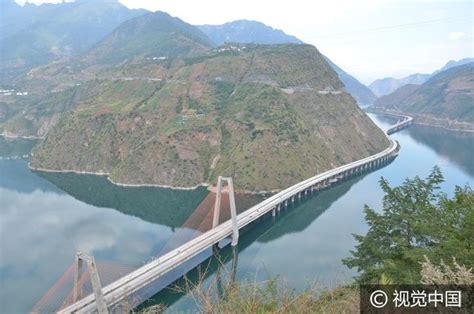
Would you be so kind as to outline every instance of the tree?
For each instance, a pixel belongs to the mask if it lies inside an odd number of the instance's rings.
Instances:
[[[449,262],[454,255],[459,263],[471,268],[474,262],[474,250],[471,242],[474,238],[474,194],[469,186],[462,187],[456,187],[454,196],[451,200],[443,193],[439,191],[439,185],[444,181],[442,173],[438,167],[434,167],[430,175],[424,180],[418,177],[411,179],[406,179],[402,185],[392,188],[383,177],[380,181],[380,186],[385,193],[382,212],[378,213],[366,205],[364,209],[366,221],[369,227],[367,235],[353,235],[359,244],[350,252],[352,256],[343,260],[344,264],[351,268],[356,268],[359,273],[357,280],[361,283],[379,283],[385,281],[403,284],[418,283],[420,279],[421,264],[424,260],[424,255],[428,256],[430,260],[438,262],[443,259]]]

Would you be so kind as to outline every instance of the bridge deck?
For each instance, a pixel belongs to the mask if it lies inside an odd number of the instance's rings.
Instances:
[[[232,235],[232,226],[230,220],[200,235],[179,247],[154,260],[147,264],[103,288],[103,293],[106,304],[110,308],[166,273],[182,264],[213,245]],[[349,175],[376,165],[380,165],[394,158],[398,153],[399,146],[397,142],[389,138],[390,146],[382,152],[322,173],[287,188],[245,211],[237,216],[238,229],[242,228],[276,208],[300,193],[317,188],[329,185]],[[89,313],[97,309],[94,296],[91,294],[66,308],[62,309],[59,313]],[[403,119],[385,131],[387,136],[412,124],[412,117],[403,117]]]

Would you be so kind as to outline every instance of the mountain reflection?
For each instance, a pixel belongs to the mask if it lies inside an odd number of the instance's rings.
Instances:
[[[153,187],[124,187],[113,184],[104,177],[92,175],[79,175],[71,173],[56,173],[38,172],[39,175],[78,200],[97,207],[102,207],[113,208],[125,214],[135,216],[152,223],[174,227],[181,227],[186,220],[208,193],[207,189],[203,187],[187,191]]]
[[[448,159],[460,167],[470,175],[474,177],[474,161],[473,157],[474,153],[474,134],[450,131],[440,128],[430,127],[426,126],[414,125],[405,131],[416,141],[429,147],[435,151],[439,155]]]

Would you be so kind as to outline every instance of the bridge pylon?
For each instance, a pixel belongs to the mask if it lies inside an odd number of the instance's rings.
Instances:
[[[76,256],[74,286],[73,294],[75,303],[82,297],[82,285],[81,278],[83,275],[83,262],[85,261],[88,266],[91,279],[92,286],[97,308],[99,314],[109,314],[104,298],[100,279],[96,265],[94,257],[86,254],[82,252],[77,252]]]
[[[221,203],[221,199],[222,189],[224,181],[226,181],[228,186],[229,194],[229,199],[231,216],[232,226],[232,240],[231,245],[236,246],[238,242],[239,232],[237,222],[237,218],[235,198],[234,191],[233,182],[231,177],[226,177],[218,176],[217,188],[216,197],[214,209],[212,229],[219,225],[219,219]]]

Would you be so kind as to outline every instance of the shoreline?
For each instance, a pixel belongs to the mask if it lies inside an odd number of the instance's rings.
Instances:
[[[204,187],[209,186],[207,183],[203,183],[196,185],[192,187],[179,187],[166,185],[154,184],[136,184],[116,182],[110,178],[110,173],[106,172],[98,172],[77,170],[67,169],[64,170],[50,169],[38,167],[33,167],[29,162],[27,167],[31,170],[39,172],[58,173],[72,173],[80,175],[88,175],[103,176],[107,177],[107,180],[113,184],[118,186],[129,187],[153,187],[173,189],[180,190],[192,190],[196,189],[200,187]]]
[[[445,125],[419,121],[419,119],[416,114],[408,113],[405,114],[413,117],[413,124],[418,125],[439,128],[444,129],[444,130],[452,132],[467,133],[471,134],[474,133],[474,129],[462,129],[452,128],[445,126]],[[371,113],[376,114],[392,116],[393,117],[402,116],[406,113],[396,112],[387,111],[368,109],[370,110],[366,110],[367,113]],[[450,120],[442,120],[445,121],[452,121]]]
[[[110,178],[110,173],[106,172],[99,172],[76,170],[68,169],[64,170],[50,169],[38,167],[33,167],[28,161],[28,168],[33,171],[39,172],[56,173],[72,173],[80,175],[86,175],[105,176],[109,182],[115,185],[123,187],[129,187],[134,188],[147,187],[162,188],[176,190],[193,190],[197,189],[201,187],[206,187],[208,191],[213,192],[213,188],[214,186],[204,182],[194,186],[190,187],[172,186],[168,185],[147,183],[139,184],[117,182]],[[235,190],[235,193],[238,194],[261,195],[277,193],[281,190],[263,191]]]
[[[207,190],[212,193],[214,186],[208,183],[203,182],[197,185],[190,187],[183,187],[166,185],[154,184],[143,184],[123,183],[114,181],[110,177],[110,173],[106,172],[97,172],[89,171],[73,170],[69,169],[63,170],[50,169],[38,167],[33,167],[29,161],[28,163],[28,168],[34,171],[42,172],[59,173],[69,173],[93,175],[102,176],[106,176],[108,181],[113,184],[118,186],[127,187],[149,187],[164,188],[178,190],[194,190],[200,187],[207,187]],[[268,191],[264,190],[260,191],[238,190],[234,190],[236,194],[259,195],[274,194],[279,192],[284,189],[276,189]],[[383,114],[393,115],[401,117],[406,117],[408,116],[400,114],[394,113],[380,113]],[[389,140],[390,140],[388,136],[385,131],[381,129]]]
[[[431,127],[444,129],[444,130],[452,132],[467,133],[474,133],[474,129],[454,129],[446,127],[447,126],[433,124],[420,122],[414,121],[414,124],[418,125]]]
[[[5,133],[0,133],[0,137],[1,136],[6,139],[17,139],[34,140],[40,140],[44,139],[44,137],[32,136],[27,136],[13,135],[9,135]]]

